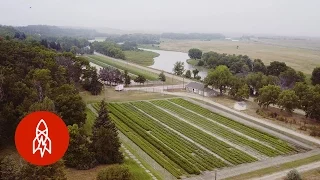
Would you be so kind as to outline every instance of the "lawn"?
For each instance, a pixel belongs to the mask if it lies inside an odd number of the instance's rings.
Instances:
[[[186,62],[191,65],[196,66],[197,66],[198,62],[198,60],[192,59],[188,59]]]
[[[147,79],[152,81],[157,80],[158,80],[158,74],[153,73],[149,71],[145,70],[135,67],[129,65],[124,62],[115,61],[109,58],[95,55],[89,55],[90,58],[86,58],[91,62],[92,62],[103,67],[110,66],[112,66],[121,70],[126,70],[130,73],[137,75],[141,75],[145,77]]]
[[[317,66],[320,66],[320,51],[310,48],[306,48],[302,45],[292,46],[287,44],[275,43],[272,44],[268,43],[257,42],[251,41],[240,41],[236,42],[224,40],[201,41],[195,40],[163,40],[160,45],[160,49],[167,50],[185,52],[192,48],[198,48],[205,52],[214,51],[220,53],[234,54],[238,55],[240,54],[247,55],[253,59],[260,59],[267,65],[273,61],[281,61],[286,62],[287,65],[306,74],[311,74],[313,69]],[[296,42],[290,42],[291,45]],[[239,45],[239,49],[235,48]]]
[[[154,64],[154,58],[158,56],[159,56],[159,54],[154,52],[148,51],[139,50],[135,51],[124,51],[126,58],[127,61],[138,64],[144,66],[150,66]]]

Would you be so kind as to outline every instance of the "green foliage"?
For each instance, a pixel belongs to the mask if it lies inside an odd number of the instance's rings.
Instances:
[[[287,70],[288,68],[284,62],[273,61],[273,63],[272,61],[268,67],[267,65],[267,71],[268,75],[279,76],[281,72],[283,72]]]
[[[298,73],[293,69],[289,67],[285,71],[281,72],[279,77],[280,79],[280,83],[282,87],[292,88],[296,82],[304,82],[305,80],[305,76],[302,72],[298,72]]]
[[[137,50],[125,51],[124,51],[127,62],[128,61],[144,66],[150,66],[154,64],[154,58],[158,56],[159,56],[159,54],[154,52],[141,50],[139,49],[135,49]]]
[[[135,78],[134,81],[135,82],[139,82],[137,83],[144,84],[146,82],[146,78],[144,76],[140,75],[137,75],[139,76]]]
[[[302,179],[299,173],[296,169],[292,169],[294,170],[289,171],[285,179],[288,180],[302,180]]]
[[[174,66],[173,71],[175,75],[180,76],[184,73],[185,69],[184,67],[184,63],[185,62],[179,61],[175,63]]]
[[[229,91],[229,95],[231,95],[234,99],[239,100],[248,99],[249,97],[250,92],[249,88],[244,79],[233,77],[231,81],[230,87],[231,89]]]
[[[126,59],[124,52],[122,50],[119,45],[110,41],[99,42],[95,41],[93,44],[93,46],[94,50],[105,55],[115,58],[120,59]]]
[[[253,63],[253,72],[260,72],[264,74],[266,74],[267,70],[267,69],[263,62],[259,59],[255,59]]]
[[[97,71],[95,67],[87,67],[85,74],[84,73],[82,84],[85,90],[89,91],[92,95],[96,95],[100,94],[102,90],[102,86],[103,86],[101,82],[99,81]]]
[[[48,111],[55,112],[55,106],[53,101],[47,97],[45,97],[43,101],[44,102],[37,102],[31,105],[29,109],[30,112],[41,111]]]
[[[222,95],[224,90],[225,90],[228,85],[230,85],[231,80],[232,78],[232,74],[228,68],[227,66],[221,65],[222,66],[218,66],[213,70],[211,70],[209,71],[207,76],[204,81],[206,85],[210,85],[214,87],[214,88],[218,88],[220,90],[220,94]]]
[[[159,80],[163,82],[164,82],[166,81],[166,77],[163,71],[161,71],[161,73],[159,75]]]
[[[191,71],[189,70],[187,70],[185,74],[186,79],[187,78],[191,78]]]
[[[267,107],[271,104],[276,104],[279,96],[281,92],[281,90],[279,86],[273,85],[268,85],[259,89],[259,95],[256,99],[256,100],[261,108],[261,106],[266,107]]]
[[[320,120],[320,96],[319,85],[317,85],[313,87],[312,86],[308,88],[305,92],[298,94],[303,97],[301,97],[301,106],[304,111],[305,111],[306,115],[306,117],[313,118],[319,120]]]
[[[192,59],[201,59],[202,55],[202,51],[199,49],[193,48],[189,50],[188,53],[189,57]]]
[[[94,155],[94,153],[89,151],[90,143],[88,140],[88,138],[85,133],[86,133],[83,128],[79,128],[77,124],[75,124],[71,126],[69,125],[68,127],[70,138],[69,146],[67,151],[64,156],[64,158],[66,166],[78,169],[89,169],[95,166],[96,165],[96,161]]]
[[[22,167],[20,173],[20,177],[25,180],[47,180],[51,179],[60,180],[67,180],[66,176],[64,163],[61,161],[59,161],[55,163],[55,164],[47,166],[36,166],[28,163]]]
[[[128,72],[126,69],[124,72],[124,80],[125,78],[124,82],[126,86],[130,85],[131,83],[131,78],[128,74]]]
[[[99,107],[98,116],[94,124],[93,131],[92,144],[92,148],[95,153],[96,160],[101,164],[107,164],[120,163],[123,161],[123,157],[120,151],[120,144],[118,136],[117,130],[114,124],[111,120],[109,116],[106,104],[104,100],[102,100]]]
[[[111,165],[104,169],[99,171],[96,179],[99,180],[132,180],[132,176],[129,171],[127,167],[119,165]]]
[[[135,42],[126,41],[121,45],[121,49],[124,51],[130,51],[138,49],[137,48],[137,43]]]
[[[293,110],[299,106],[299,98],[295,93],[295,91],[291,90],[285,90],[281,92],[278,98],[278,102],[277,103],[281,108],[286,110],[287,112],[292,113]]]
[[[192,71],[194,78],[196,78],[199,72],[199,70],[197,69],[195,69]]]
[[[9,156],[7,156],[2,159],[2,161],[0,158],[0,179],[3,180],[19,180],[20,178],[20,169],[16,163],[13,157]]]
[[[314,67],[314,71],[313,69],[311,80],[313,85],[320,84],[320,67],[316,67],[315,69]]]

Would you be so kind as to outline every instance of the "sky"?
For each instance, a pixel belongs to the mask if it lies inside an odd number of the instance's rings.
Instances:
[[[282,35],[291,36],[315,36],[320,37],[320,14],[319,10],[320,4],[320,0],[111,0],[4,0],[0,0],[0,24],[5,25],[23,26],[26,25],[48,25],[67,26],[88,27],[92,28],[99,27],[106,27],[125,30],[130,30],[148,32],[182,32],[187,33],[191,32],[208,33],[224,33]]]

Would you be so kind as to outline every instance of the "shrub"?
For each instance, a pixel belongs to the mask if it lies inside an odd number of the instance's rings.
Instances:
[[[132,178],[132,176],[129,171],[128,168],[120,165],[112,165],[100,171],[99,172],[97,176],[97,180],[131,180]]]
[[[302,179],[298,171],[294,169],[290,171],[287,175],[286,180],[302,180]]]

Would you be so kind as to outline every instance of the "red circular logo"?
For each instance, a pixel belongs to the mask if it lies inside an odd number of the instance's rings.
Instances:
[[[68,147],[69,143],[69,134],[68,129],[66,125],[62,119],[55,114],[50,112],[44,111],[37,111],[39,112],[34,112],[24,117],[18,125],[15,134],[15,144],[18,151],[21,156],[27,161],[32,164],[42,166],[49,165],[54,163],[61,159],[64,155]]]

